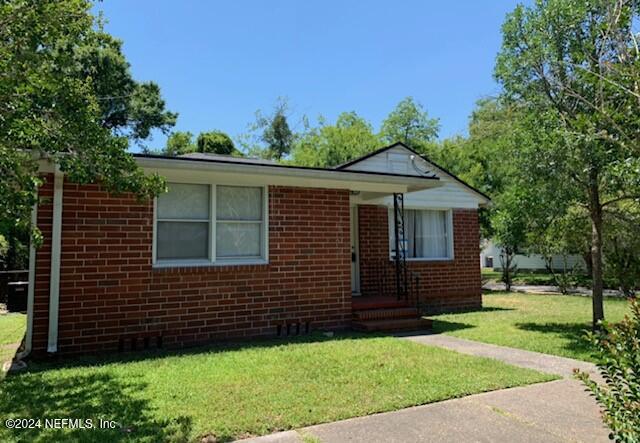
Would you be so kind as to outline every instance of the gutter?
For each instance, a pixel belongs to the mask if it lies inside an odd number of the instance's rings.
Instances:
[[[21,360],[28,356],[32,349],[33,326],[34,304],[35,282],[36,254],[36,248],[32,241],[30,241],[29,256],[27,306],[27,323],[24,347],[23,351],[16,355],[16,360]],[[32,207],[31,218],[31,226],[37,226],[37,213],[38,205],[37,203]]]
[[[60,270],[61,244],[62,213],[63,187],[64,176],[57,167],[54,176],[53,216],[52,223],[52,237],[51,258],[50,281],[49,316],[48,341],[47,352],[54,353],[58,351],[58,322]]]

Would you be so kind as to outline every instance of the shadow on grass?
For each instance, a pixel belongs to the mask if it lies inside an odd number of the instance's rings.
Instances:
[[[42,419],[41,428],[25,429],[0,429],[0,441],[74,441],[91,442],[114,441],[187,441],[192,428],[191,418],[183,416],[161,419],[154,417],[153,410],[144,394],[146,384],[131,378],[125,380],[102,373],[92,373],[67,377],[48,377],[46,372],[11,374],[0,383],[0,417]],[[66,427],[66,429],[45,429],[45,418],[91,419],[94,426],[98,427],[99,419],[116,421],[119,425],[114,429],[87,429]]]
[[[369,339],[383,337],[383,334],[359,333],[352,332],[336,333],[332,335],[326,335],[317,332],[312,334],[283,338],[256,338],[246,341],[242,340],[213,343],[189,347],[112,353],[74,357],[68,357],[62,356],[51,359],[30,359],[28,373],[35,373],[52,369],[84,367],[90,367],[113,363],[122,363],[164,359],[172,357],[202,354],[212,354],[250,349],[261,349],[296,344],[317,343],[340,340]]]
[[[518,323],[514,325],[519,329],[534,332],[558,334],[569,342],[563,348],[583,353],[591,354],[592,348],[589,342],[585,337],[585,334],[588,329],[588,325],[581,323],[555,323],[551,322],[543,323],[535,323],[529,322],[527,323]]]
[[[444,333],[458,330],[475,328],[476,325],[465,323],[443,320],[436,315],[432,316],[426,316],[431,319],[433,323],[432,328],[434,333]],[[512,308],[492,307],[482,307],[481,309],[467,310],[462,311],[452,314],[444,314],[448,315],[476,313],[510,311],[516,310]]]
[[[250,349],[270,348],[295,344],[318,343],[340,340],[357,340],[383,337],[383,334],[342,333],[329,336],[319,333],[283,339],[258,339],[250,341],[208,345],[177,350],[163,350],[136,352],[69,358],[62,357],[56,361],[31,360],[26,372],[10,373],[0,384],[0,418],[91,418],[95,426],[99,418],[118,421],[118,429],[71,429],[57,430],[29,429],[13,430],[0,428],[0,441],[80,441],[84,442],[121,441],[146,441],[179,442],[192,440],[192,418],[188,416],[158,417],[148,397],[149,385],[134,374],[123,377],[110,374],[108,369],[96,371],[90,370],[106,364],[159,360],[172,357],[228,352]],[[78,375],[60,375],[49,371],[62,368],[81,369]],[[229,441],[234,439],[234,435],[216,435],[217,441]]]

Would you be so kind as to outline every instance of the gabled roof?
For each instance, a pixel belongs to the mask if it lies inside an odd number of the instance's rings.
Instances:
[[[409,151],[415,155],[443,172],[448,176],[458,182],[471,191],[480,195],[490,201],[492,200],[489,196],[476,188],[470,185],[449,171],[415,150],[400,141],[373,151],[363,156],[342,164],[335,167],[336,170],[344,170],[353,165],[382,153],[386,151],[397,147],[401,147]]]

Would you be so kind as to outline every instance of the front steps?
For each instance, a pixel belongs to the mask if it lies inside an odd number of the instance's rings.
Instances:
[[[411,306],[407,303],[391,297],[359,297],[352,300],[352,329],[365,332],[387,332],[431,329],[432,321],[421,317],[417,308]]]

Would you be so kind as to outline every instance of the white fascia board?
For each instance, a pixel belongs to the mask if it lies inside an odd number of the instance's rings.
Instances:
[[[402,193],[442,186],[438,180],[403,176],[365,173],[354,171],[346,171],[311,169],[302,169],[273,166],[238,164],[234,163],[178,160],[160,158],[138,157],[136,162],[148,173],[155,172],[164,177],[169,181],[183,181],[197,183],[208,183],[212,182],[234,184],[261,185],[275,185],[299,187],[338,189],[348,189],[354,191],[375,192],[387,195],[397,192]]]

